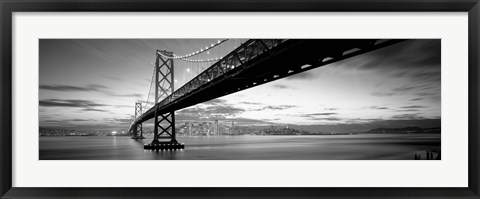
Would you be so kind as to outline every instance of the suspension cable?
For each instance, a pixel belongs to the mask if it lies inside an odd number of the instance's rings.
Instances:
[[[149,90],[147,97],[147,99],[145,103],[145,107],[144,105],[142,112],[144,110],[146,110],[146,108],[149,102],[150,94],[152,89],[153,81],[155,73],[155,69],[156,65],[155,64],[153,68],[151,82]]]
[[[200,54],[209,50],[223,43],[229,39],[224,39],[222,40],[218,40],[217,43],[213,43],[209,46],[206,46],[206,47],[194,52],[184,55],[180,56],[173,54],[173,56],[170,56],[164,55],[160,53],[160,55],[161,55],[167,58],[174,59],[182,59],[194,56]]]

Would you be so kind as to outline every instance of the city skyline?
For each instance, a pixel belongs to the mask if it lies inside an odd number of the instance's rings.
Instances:
[[[234,121],[240,125],[256,125],[287,124],[314,126],[321,126],[339,129],[368,129],[377,126],[403,126],[440,127],[441,105],[440,40],[410,40],[404,42],[282,79],[180,110],[175,112],[177,123],[192,121]],[[188,54],[194,49],[200,49],[218,41],[217,39],[158,39],[154,40],[132,39],[100,39],[96,40],[72,39],[40,39],[40,88],[39,114],[41,127],[95,128],[102,129],[128,127],[132,119],[135,101],[144,101],[148,94],[156,49],[168,49],[179,55]],[[179,88],[197,73],[211,64],[195,65],[175,62],[175,88]],[[206,59],[223,56],[244,40],[231,40],[230,48],[225,47],[204,54],[199,58]]]

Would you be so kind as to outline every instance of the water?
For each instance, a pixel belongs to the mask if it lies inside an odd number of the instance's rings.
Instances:
[[[151,142],[151,136],[144,140],[135,141],[127,137],[103,137],[99,136],[83,137],[40,137],[40,149],[39,154],[40,160],[163,160],[167,159],[190,160],[386,160],[413,159],[415,153],[420,154],[425,157],[426,150],[435,150],[435,158],[440,150],[440,135],[436,134],[415,135],[411,134],[397,135],[371,135],[333,135],[311,136],[243,136],[177,137],[178,141],[186,144],[185,150],[175,151],[163,151],[155,152],[143,150],[143,145]]]

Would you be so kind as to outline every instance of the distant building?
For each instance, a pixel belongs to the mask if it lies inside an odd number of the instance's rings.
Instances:
[[[215,135],[219,135],[219,129],[218,122],[217,118],[214,122],[214,130],[213,134]]]

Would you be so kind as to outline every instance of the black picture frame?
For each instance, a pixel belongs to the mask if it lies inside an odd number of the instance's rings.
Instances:
[[[1,84],[0,123],[0,194],[1,198],[422,198],[480,198],[479,187],[479,146],[480,140],[478,135],[479,95],[479,37],[480,9],[479,0],[196,0],[139,0],[91,0],[87,1],[73,0],[0,0],[1,19],[0,42],[1,46],[0,69]],[[468,12],[468,78],[469,90],[468,103],[469,108],[468,119],[468,154],[468,187],[460,188],[360,188],[246,188],[98,188],[93,187],[87,188],[22,188],[12,187],[12,12],[66,12],[158,12],[171,12],[175,11],[194,12],[202,11],[217,12],[252,11],[276,12],[371,12]]]

